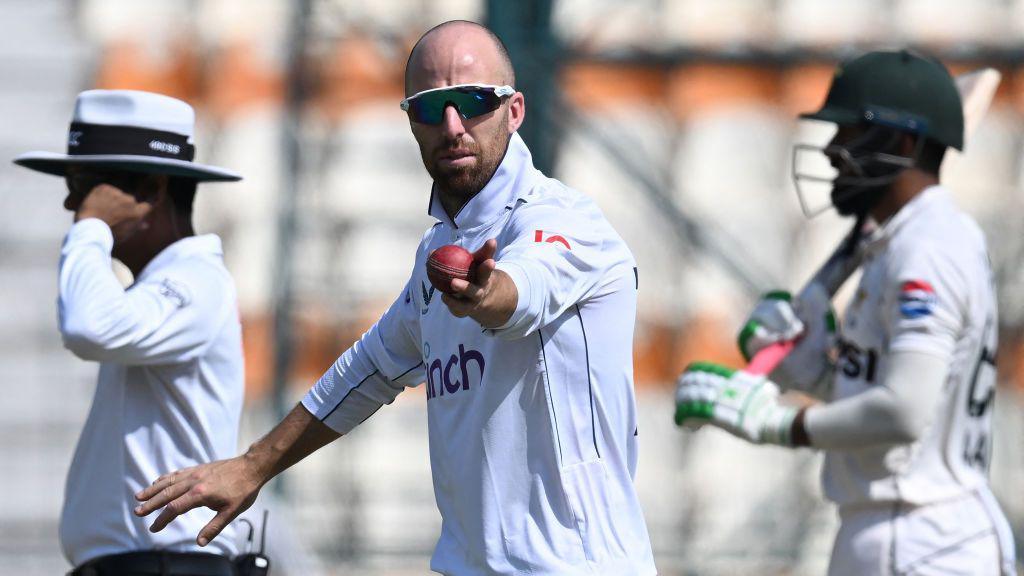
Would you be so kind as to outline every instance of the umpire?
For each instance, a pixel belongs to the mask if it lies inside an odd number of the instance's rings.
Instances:
[[[13,160],[18,165],[66,179],[68,193],[63,206],[75,215],[62,247],[59,274],[59,327],[65,347],[81,359],[101,363],[94,398],[68,474],[59,531],[63,552],[74,568],[71,575],[232,575],[236,537],[222,538],[200,553],[193,536],[212,518],[212,512],[198,509],[183,516],[185,520],[156,535],[148,532],[145,520],[132,514],[133,495],[162,473],[234,455],[243,397],[243,357],[234,283],[223,263],[221,241],[216,235],[195,236],[190,218],[198,182],[241,180],[234,172],[193,162],[194,109],[180,100],[147,92],[92,90],[79,94],[68,136],[67,153],[29,152]],[[135,282],[125,290],[111,270],[112,256],[127,265]]]

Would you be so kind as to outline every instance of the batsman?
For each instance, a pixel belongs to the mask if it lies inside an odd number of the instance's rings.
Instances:
[[[740,350],[749,360],[762,351],[795,341],[790,352],[767,376],[755,369],[737,370],[705,362],[691,364],[677,381],[675,420],[680,426],[714,425],[750,442],[824,450],[823,488],[826,497],[838,506],[840,525],[830,560],[829,575],[1014,575],[1015,555],[1011,530],[988,485],[992,413],[996,385],[997,309],[985,239],[977,224],[956,206],[939,176],[946,150],[964,148],[964,108],[954,79],[940,62],[908,51],[869,53],[837,66],[824,106],[802,118],[834,123],[838,130],[822,152],[835,171],[831,180],[830,202],[841,215],[857,219],[856,232],[846,239],[844,257],[861,261],[862,278],[846,311],[841,335],[831,308],[829,290],[812,282],[796,299],[781,291],[769,293],[757,304],[739,337]],[[779,404],[780,389],[802,391],[821,400],[801,408]],[[793,168],[799,194],[809,178]]]

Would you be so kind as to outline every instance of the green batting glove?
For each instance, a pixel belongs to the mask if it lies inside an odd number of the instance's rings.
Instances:
[[[698,426],[709,424],[725,430],[738,437],[757,444],[765,443],[792,446],[791,435],[792,423],[798,409],[778,404],[779,388],[764,376],[758,376],[709,362],[698,362],[690,365],[677,380],[675,421],[677,425]]]
[[[770,375],[782,388],[800,390],[823,398],[827,397],[833,370],[832,352],[836,345],[838,326],[828,293],[819,285],[813,283],[799,301],[783,290],[766,293],[755,307],[738,338],[738,345],[745,358],[749,361],[762,349],[778,342],[799,339],[795,348]]]

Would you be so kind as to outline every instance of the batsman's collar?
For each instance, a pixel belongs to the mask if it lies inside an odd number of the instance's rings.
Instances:
[[[926,188],[914,197],[895,214],[885,221],[872,236],[869,241],[869,249],[871,253],[875,253],[886,245],[889,239],[893,238],[906,223],[917,217],[917,215],[924,211],[937,202],[952,200],[949,192],[940,185],[934,185]]]
[[[432,186],[428,214],[442,222],[459,229],[467,230],[492,223],[521,197],[530,191],[535,180],[540,174],[533,164],[530,151],[518,133],[513,133],[504,157],[492,177],[482,190],[467,202],[455,216],[454,221],[447,215],[436,192],[436,185]]]
[[[146,173],[164,174],[189,178],[201,181],[240,181],[241,176],[227,169],[192,162],[195,152],[193,143],[194,111],[190,105],[180,100],[159,94],[127,90],[88,90],[78,95],[69,131],[66,154],[39,151],[24,153],[13,160],[15,164],[52,175],[64,176],[68,167],[74,165]]]

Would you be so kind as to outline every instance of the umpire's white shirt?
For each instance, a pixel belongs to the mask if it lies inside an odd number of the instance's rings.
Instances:
[[[534,169],[527,146],[514,134],[505,157],[489,183],[451,220],[433,196],[429,212],[440,221],[426,233],[418,249],[412,275],[402,294],[379,321],[333,365],[302,401],[307,410],[344,434],[382,404],[390,403],[405,386],[426,385],[430,455],[436,501],[442,517],[441,532],[430,567],[443,574],[603,574],[619,576],[655,573],[648,535],[633,482],[637,463],[637,428],[632,376],[632,348],[637,280],[633,255],[590,199]],[[497,238],[497,266],[514,280],[519,294],[518,307],[509,322],[498,330],[483,330],[472,318],[454,318],[426,278],[425,262],[431,250],[454,243],[474,252],[489,238]]]
[[[153,517],[142,519],[133,515],[134,494],[163,473],[234,455],[243,396],[243,368],[240,327],[233,281],[223,264],[220,239],[212,235],[185,238],[164,249],[144,269],[130,288],[124,290],[111,271],[112,234],[108,226],[98,219],[86,219],[72,225],[62,249],[59,279],[59,324],[65,346],[82,359],[100,362],[98,385],[68,476],[59,533],[64,554],[74,566],[103,555],[146,549],[199,550],[194,537],[214,514],[204,508],[187,513],[157,534],[147,531]],[[235,554],[234,530],[230,527],[228,533],[212,541],[205,551]]]

